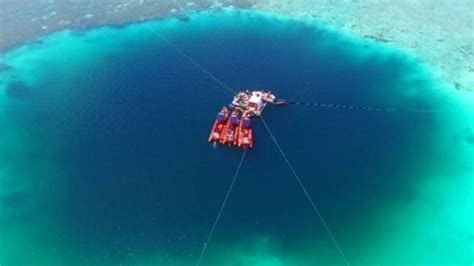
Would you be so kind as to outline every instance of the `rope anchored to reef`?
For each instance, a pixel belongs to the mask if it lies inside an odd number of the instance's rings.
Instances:
[[[176,50],[179,54],[193,65],[200,70],[206,75],[233,94],[236,94],[236,91],[231,88],[224,83],[215,76],[200,64],[181,49],[174,44],[156,30],[154,28],[147,24],[145,24],[150,30],[152,32],[165,42],[166,44]]]
[[[212,238],[212,236],[219,221],[223,211],[229,198],[240,171],[248,149],[246,148],[245,148],[242,155],[241,159],[235,172],[231,183],[229,187],[225,197],[222,203],[218,213],[214,222],[212,226],[206,241],[203,246],[203,248],[196,264],[196,266],[199,266],[206,252],[208,246]]]
[[[263,118],[264,117],[260,117],[264,124],[264,125],[288,166],[297,181],[303,192],[325,228],[343,259],[346,265],[349,265],[345,255],[339,245],[310,195],[290,162],[280,146]],[[206,252],[215,230],[234,186],[247,152],[247,147],[243,153],[225,197],[222,203],[216,218],[212,226],[206,241],[196,264],[196,266],[199,266]],[[149,25],[146,26],[168,45],[174,49],[192,64],[228,91],[235,94],[236,92],[220,80],[187,54],[182,50]],[[305,103],[293,102],[293,104],[310,105]]]
[[[262,115],[261,119],[266,129],[274,143],[287,165],[297,182],[307,199],[314,211],[318,217],[321,223],[327,232],[335,246],[338,251],[343,259],[346,265],[350,265],[347,259],[345,254],[342,250],[339,244],[326,222],[318,208],[315,202],[310,195],[306,187],[302,181],[280,145],[271,131]]]

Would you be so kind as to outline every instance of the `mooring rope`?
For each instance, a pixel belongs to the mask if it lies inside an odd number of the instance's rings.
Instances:
[[[350,265],[345,255],[337,241],[319,210],[313,199],[311,197],[308,191],[291,163],[270,129],[267,124],[262,115],[260,118],[274,143],[277,148],[282,156],[291,172],[297,181],[300,187],[314,211],[317,215],[323,226],[327,232],[338,251],[345,262],[346,265]]]
[[[448,113],[448,112],[452,113],[465,112],[465,110],[447,110],[425,109],[410,109],[388,108],[373,107],[365,106],[352,105],[338,104],[333,104],[313,102],[307,102],[289,101],[288,104],[291,105],[309,106],[321,108],[336,109],[342,109],[359,111],[384,112],[402,112],[425,113]]]
[[[196,264],[196,266],[199,266],[204,256],[213,234],[222,214],[230,195],[232,191],[237,178],[246,155],[248,149],[246,148],[245,148],[237,168],[235,172],[231,183],[228,189],[225,197],[222,203],[218,213],[214,222],[212,226],[206,241],[204,244],[203,248]]]
[[[344,260],[346,265],[350,265],[346,258],[346,257],[318,209],[298,175],[277,141],[262,116],[261,118],[264,124],[273,141],[281,154],[305,195],[326,230],[331,238],[334,244]],[[231,183],[214,222],[212,226],[206,241],[196,264],[196,266],[199,266],[207,250],[207,248],[212,238],[213,234],[222,214],[237,178],[246,155],[248,149],[246,148],[243,153],[240,162],[235,172]],[[149,25],[146,25],[149,29],[167,44],[178,52],[186,59],[205,74],[230,92],[236,95],[236,92],[220,80],[182,50]]]
[[[184,51],[175,45],[166,38],[152,27],[150,25],[146,24],[145,24],[149,29],[161,39],[168,45],[173,48],[192,64],[199,69],[205,74],[216,82],[223,87],[233,94],[236,94],[236,91],[232,89],[207,70],[195,60],[184,52]]]
[[[385,112],[393,112],[397,110],[393,108],[382,108],[372,107],[360,106],[352,105],[336,104],[332,104],[313,102],[305,102],[289,101],[288,104],[293,105],[311,106],[321,108],[345,109],[352,110],[368,111]]]

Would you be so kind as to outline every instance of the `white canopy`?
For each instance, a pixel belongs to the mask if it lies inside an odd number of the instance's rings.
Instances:
[[[260,107],[262,104],[262,96],[261,92],[255,91],[251,93],[253,94],[252,95],[249,100],[250,103],[254,103],[258,106]]]

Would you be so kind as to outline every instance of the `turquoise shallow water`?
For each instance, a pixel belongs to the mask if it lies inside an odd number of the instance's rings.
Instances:
[[[266,14],[236,11],[193,13],[188,20],[170,19],[133,25],[118,29],[100,28],[82,32],[61,32],[44,38],[39,42],[22,46],[4,55],[1,61],[10,68],[0,73],[1,103],[0,128],[2,132],[0,162],[0,264],[59,264],[194,265],[240,158],[242,151],[225,147],[213,148],[206,141],[215,114],[232,96],[149,30],[148,24],[234,89],[269,88],[279,96],[292,100],[398,110],[390,112],[292,106],[282,109],[268,109],[265,117],[320,209],[351,265],[434,265],[467,265],[472,261],[473,241],[472,135],[474,130],[469,105],[458,100],[434,82],[425,67],[404,55],[311,25]],[[260,121],[255,121],[256,146],[249,153],[202,265],[343,265],[343,261],[282,160]],[[437,110],[433,112],[419,112],[414,110]]]

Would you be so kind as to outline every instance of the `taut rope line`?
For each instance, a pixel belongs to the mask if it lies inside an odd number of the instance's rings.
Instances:
[[[161,34],[149,25],[145,24],[149,29],[161,39],[168,45],[173,48],[179,53],[186,59],[196,67],[202,71],[202,72],[222,86],[226,89],[233,94],[236,94],[236,91],[231,88],[225,84],[221,81],[215,76],[207,70],[201,65],[191,57],[178,47],[172,43],[166,38]]]
[[[421,113],[461,113],[466,111],[464,110],[455,109],[451,110],[423,109],[409,109],[389,108],[385,108],[365,106],[350,105],[340,104],[333,104],[313,102],[307,102],[289,101],[288,104],[292,105],[309,106],[321,108],[332,109],[341,109],[359,111],[385,112],[390,112]]]
[[[288,167],[294,176],[305,195],[308,201],[317,215],[323,226],[327,232],[338,251],[345,262],[346,265],[350,265],[345,255],[337,241],[328,226],[323,217],[309,193],[296,172],[293,166],[282,149],[275,137],[268,126],[266,122],[263,118],[263,116],[259,116],[278,150],[288,166]]]
[[[229,197],[232,191],[237,178],[244,160],[248,149],[246,148],[245,148],[238,166],[235,172],[231,183],[229,187],[225,197],[222,203],[216,218],[213,224],[206,241],[204,245],[198,260],[195,266],[199,266],[204,256],[207,249],[208,245],[211,240],[212,236],[219,221],[223,211],[225,207]]]
[[[322,224],[345,262],[346,265],[350,265],[346,258],[346,257],[317,207],[296,172],[277,141],[262,116],[261,119],[264,125],[288,166],[315,212],[319,218]],[[240,161],[232,180],[223,202],[222,203],[216,218],[212,226],[206,241],[196,264],[196,266],[199,266],[207,250],[207,248],[212,238],[212,236],[218,223],[232,191],[237,178],[246,155],[248,149],[246,148],[243,153]],[[162,35],[148,24],[145,24],[148,28],[168,45],[173,48],[191,63],[205,74],[222,86],[230,92],[236,95],[236,91],[235,91],[221,81],[192,58]]]

